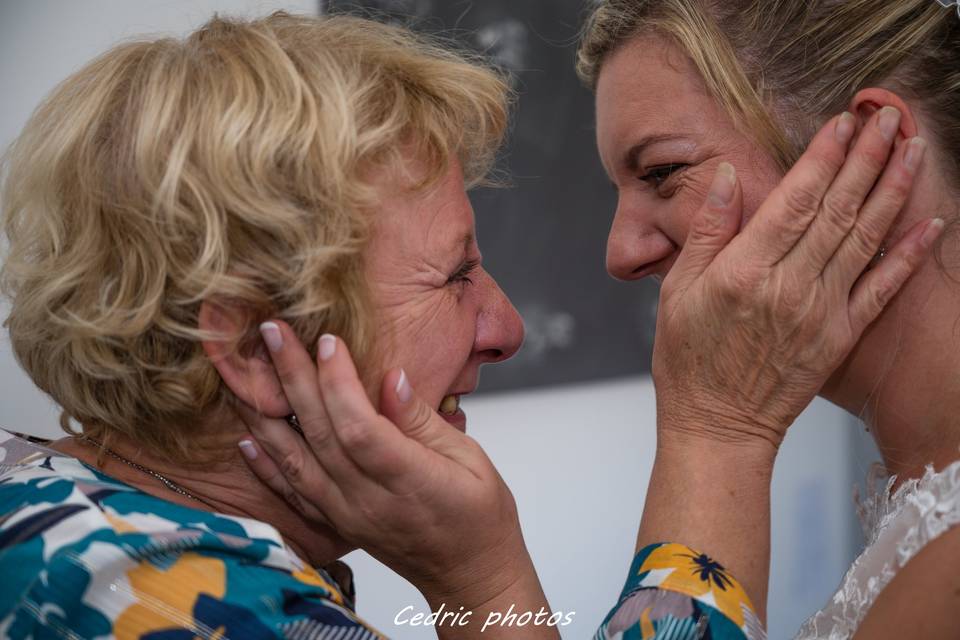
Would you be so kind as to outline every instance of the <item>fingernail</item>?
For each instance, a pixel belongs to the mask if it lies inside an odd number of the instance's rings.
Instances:
[[[725,162],[721,162],[718,167],[708,198],[709,202],[715,207],[723,207],[729,204],[734,195],[736,180],[736,169],[729,163]]]
[[[321,361],[327,361],[335,355],[336,347],[336,337],[330,334],[324,334],[319,338],[318,354]]]
[[[921,237],[921,243],[925,249],[930,248],[939,236],[945,225],[944,220],[940,218],[934,218],[928,225]]]
[[[886,106],[880,112],[878,126],[883,136],[888,140],[893,140],[899,128],[901,117],[901,112],[897,109],[890,106]]]
[[[400,377],[395,388],[396,393],[400,402],[405,403],[409,401],[412,396],[412,389],[404,370],[400,369]]]
[[[238,445],[241,451],[246,458],[250,460],[254,460],[257,458],[258,454],[255,446],[251,440],[246,439],[240,441]]]
[[[259,327],[262,337],[267,346],[271,352],[277,352],[282,348],[283,344],[282,334],[281,333],[278,325],[273,322],[264,322]]]
[[[850,112],[844,112],[840,117],[837,123],[835,131],[836,138],[843,144],[847,144],[852,138],[855,131],[855,118]]]
[[[926,141],[920,137],[915,137],[908,143],[904,158],[904,164],[906,168],[912,172],[916,170],[925,154],[927,147]]]

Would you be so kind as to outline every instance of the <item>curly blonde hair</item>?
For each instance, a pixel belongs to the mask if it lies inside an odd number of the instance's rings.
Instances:
[[[216,17],[184,39],[157,39],[120,44],[72,75],[40,106],[7,154],[2,195],[3,225],[10,245],[0,284],[13,305],[6,322],[16,357],[33,381],[62,407],[61,426],[71,434],[81,432],[107,442],[118,432],[183,464],[202,460],[191,442],[191,427],[233,398],[199,344],[204,339],[230,339],[241,350],[253,346],[259,322],[271,316],[289,321],[305,344],[314,345],[323,331],[342,335],[361,363],[372,348],[373,316],[361,261],[376,200],[369,169],[402,161],[412,148],[430,167],[423,188],[459,159],[469,186],[488,173],[507,127],[510,92],[503,77],[477,60],[452,51],[443,43],[400,28],[350,16],[304,17],[280,12],[252,22]],[[246,312],[246,329],[238,336],[210,336],[197,329],[201,301],[223,301]]]

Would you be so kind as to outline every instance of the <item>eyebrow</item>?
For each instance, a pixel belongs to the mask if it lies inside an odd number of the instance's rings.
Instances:
[[[453,248],[454,251],[462,248],[463,255],[468,255],[471,244],[475,241],[475,236],[473,231],[467,231],[454,243]]]
[[[623,164],[629,171],[633,172],[637,171],[641,154],[650,146],[658,143],[685,138],[685,135],[671,134],[654,134],[642,138],[627,151],[623,157]]]

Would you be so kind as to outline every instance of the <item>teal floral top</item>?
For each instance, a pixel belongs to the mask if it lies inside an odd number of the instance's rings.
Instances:
[[[0,430],[0,611],[0,639],[55,638],[84,639],[109,637],[145,640],[324,638],[365,640],[382,637],[355,616],[351,588],[337,583],[332,574],[347,569],[342,563],[328,571],[310,567],[285,546],[277,529],[258,521],[192,509],[161,500],[111,478],[73,458],[34,445]]]
[[[319,570],[304,563],[285,545],[278,531],[264,522],[193,509],[161,500],[109,477],[75,459],[14,436],[0,429],[0,626],[0,639],[65,638],[80,640],[108,637],[139,640],[252,639],[366,640],[383,637],[356,616],[350,571],[341,563]],[[736,581],[717,562],[682,545],[659,543],[638,553],[619,602],[604,621],[594,639],[717,640],[761,640],[765,636],[748,598]]]
[[[736,580],[716,561],[683,545],[662,543],[648,546],[640,551],[635,558],[618,604],[608,615],[595,636],[595,640],[765,640],[765,632],[746,593]]]

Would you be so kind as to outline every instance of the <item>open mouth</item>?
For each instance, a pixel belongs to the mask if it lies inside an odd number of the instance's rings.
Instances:
[[[449,423],[461,431],[466,432],[466,417],[464,413],[460,408],[461,394],[448,394],[443,399],[438,409],[438,413]]]
[[[459,409],[460,403],[460,395],[446,395],[443,399],[439,407],[439,411],[442,415],[449,416],[455,415]]]

